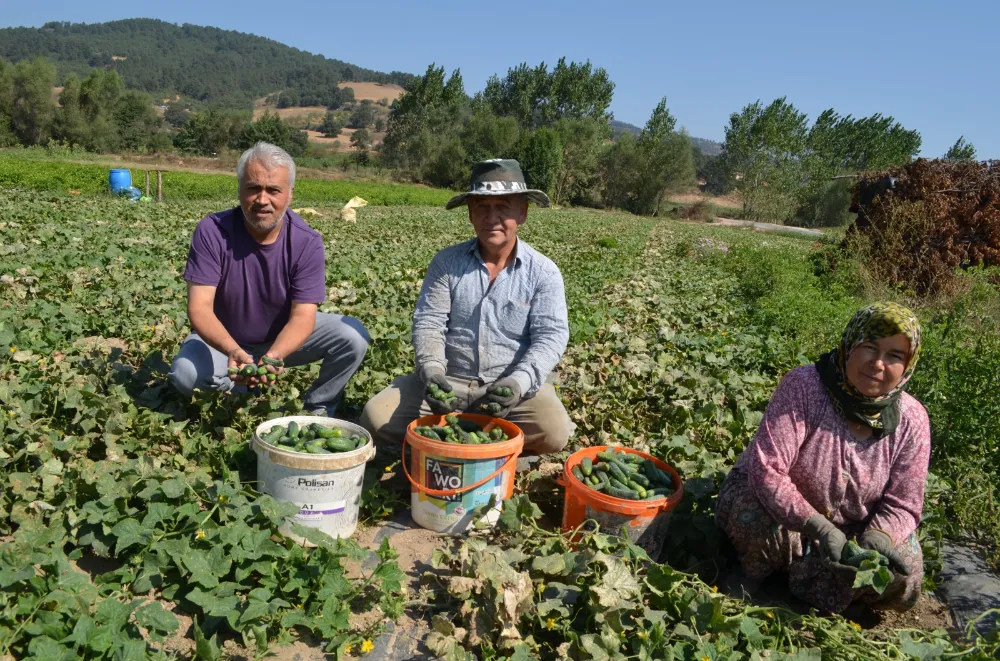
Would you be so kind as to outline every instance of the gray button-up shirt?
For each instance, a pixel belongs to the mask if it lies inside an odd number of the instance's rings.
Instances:
[[[480,254],[477,238],[440,251],[431,262],[423,282],[413,319],[412,336],[418,374],[422,375],[428,367],[437,365],[453,376],[490,382],[509,375],[518,380],[523,396],[534,395],[560,360],[568,342],[569,332],[563,280],[558,266],[519,238],[512,263],[501,271],[491,285],[489,272]]]

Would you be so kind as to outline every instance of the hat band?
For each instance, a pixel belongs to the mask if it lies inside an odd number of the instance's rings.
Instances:
[[[474,193],[479,192],[490,192],[527,191],[528,189],[524,183],[516,181],[481,181],[473,184],[470,188],[470,192]]]

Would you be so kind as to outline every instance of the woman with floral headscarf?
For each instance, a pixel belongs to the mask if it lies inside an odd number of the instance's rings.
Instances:
[[[906,610],[915,604],[920,594],[924,565],[916,531],[921,518],[930,449],[930,424],[924,407],[903,390],[916,368],[920,352],[920,324],[911,311],[896,304],[875,304],[856,313],[845,330],[839,348],[821,356],[816,364],[795,369],[784,377],[775,392],[754,439],[738,459],[720,490],[715,518],[735,547],[750,585],[776,572],[787,571],[792,594],[821,610],[838,614],[855,600],[882,609]],[[840,562],[846,542],[853,537],[863,548],[876,550],[888,558],[893,580],[880,596],[871,588],[853,589],[856,570]]]

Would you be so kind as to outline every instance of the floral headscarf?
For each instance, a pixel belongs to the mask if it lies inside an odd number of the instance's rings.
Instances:
[[[839,348],[822,355],[816,363],[822,380],[830,395],[836,409],[847,419],[863,423],[872,429],[876,438],[891,434],[896,430],[899,422],[899,399],[906,385],[912,376],[919,359],[921,343],[919,322],[913,311],[894,303],[877,303],[858,311],[846,327]],[[910,341],[910,356],[900,381],[890,392],[878,397],[870,397],[861,393],[849,383],[846,374],[847,361],[852,351],[861,344],[893,336],[900,334],[905,335]]]

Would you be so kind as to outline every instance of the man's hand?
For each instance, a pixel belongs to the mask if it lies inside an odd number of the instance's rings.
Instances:
[[[265,386],[274,384],[279,380],[279,376],[284,373],[284,361],[271,351],[262,356],[257,364],[258,368],[263,367],[267,370],[268,374],[254,377],[257,383]]]
[[[890,536],[882,531],[873,529],[864,532],[857,541],[862,548],[876,551],[884,556],[888,559],[890,568],[893,572],[907,576],[910,574],[910,569],[899,553],[893,546],[892,541]]]
[[[453,393],[454,388],[448,379],[443,369],[436,367],[432,367],[424,371],[423,378],[425,385],[425,400],[432,412],[438,415],[445,415],[455,412],[458,406],[457,396],[447,397],[448,393]],[[444,393],[445,397],[435,397],[431,395],[435,393]]]
[[[817,514],[807,520],[803,533],[817,544],[822,559],[839,564],[842,556],[843,549],[847,542],[846,535],[823,515]]]
[[[240,385],[247,385],[250,378],[239,373],[245,366],[254,364],[252,357],[241,348],[237,347],[228,353],[228,357],[227,372],[230,379]]]
[[[485,414],[504,419],[510,413],[512,409],[520,403],[522,395],[520,386],[516,379],[509,377],[505,377],[494,382],[487,387],[486,393],[475,405],[471,410],[473,412]]]

